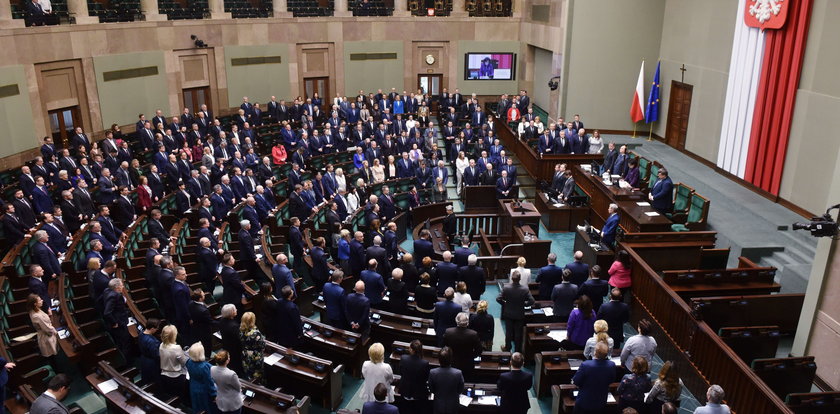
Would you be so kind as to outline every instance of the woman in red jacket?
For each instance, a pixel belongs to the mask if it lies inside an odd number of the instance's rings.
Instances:
[[[137,208],[144,213],[148,212],[152,205],[152,193],[151,189],[148,185],[148,179],[144,176],[139,176],[139,184],[137,188]]]
[[[273,147],[272,152],[272,156],[274,165],[282,165],[286,163],[287,153],[285,147],[281,144],[283,143],[279,143]]]

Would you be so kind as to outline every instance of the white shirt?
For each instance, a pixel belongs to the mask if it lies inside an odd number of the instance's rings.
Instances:
[[[518,268],[511,269],[510,275],[512,275],[514,270],[515,271],[519,271],[521,277],[520,282],[521,285],[526,286],[530,281],[531,273],[530,269],[521,267],[516,267]]]
[[[469,293],[464,293],[456,292],[453,299],[453,302],[461,306],[464,313],[465,312],[469,312],[470,308],[472,305],[472,299]]]

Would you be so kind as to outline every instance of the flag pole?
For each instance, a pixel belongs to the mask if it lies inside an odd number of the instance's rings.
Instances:
[[[634,122],[634,126],[633,133],[631,137],[632,138],[637,138],[636,133],[637,124],[638,123]]]
[[[650,126],[649,136],[647,140],[648,142],[652,141],[652,133],[653,121],[652,123],[651,121]]]

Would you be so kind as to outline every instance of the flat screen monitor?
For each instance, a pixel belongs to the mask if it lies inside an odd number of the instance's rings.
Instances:
[[[516,53],[465,53],[465,67],[464,80],[515,80]]]

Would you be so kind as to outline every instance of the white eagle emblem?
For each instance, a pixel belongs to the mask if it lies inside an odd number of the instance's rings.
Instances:
[[[782,8],[781,2],[785,0],[750,0],[754,3],[749,6],[749,14],[753,16],[762,24],[769,20],[770,18],[779,14]]]

